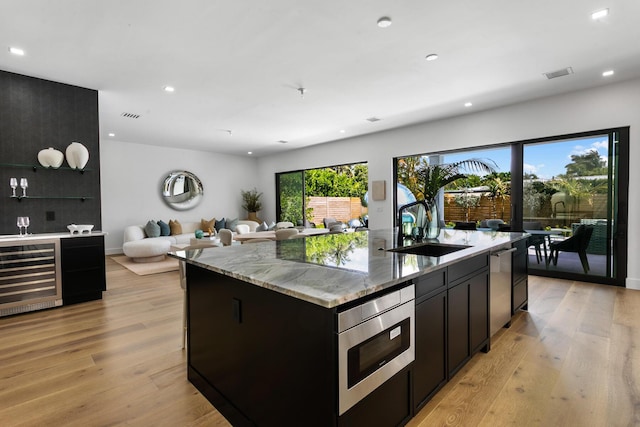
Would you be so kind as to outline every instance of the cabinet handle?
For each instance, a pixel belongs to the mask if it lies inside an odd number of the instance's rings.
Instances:
[[[511,248],[505,250],[491,253],[491,256],[498,257],[500,257],[507,254],[512,253],[517,251],[517,248]]]

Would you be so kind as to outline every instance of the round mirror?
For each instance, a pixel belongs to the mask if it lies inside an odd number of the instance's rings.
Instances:
[[[203,187],[201,182],[197,176],[190,172],[186,171],[173,171],[164,180],[162,191],[162,195],[165,202],[174,209],[179,210],[187,210],[195,207],[201,202],[203,195]]]

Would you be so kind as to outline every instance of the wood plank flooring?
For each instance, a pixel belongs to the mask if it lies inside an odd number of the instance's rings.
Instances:
[[[0,426],[110,426],[114,425],[159,426],[226,426],[230,425],[186,379],[186,352],[181,349],[183,293],[179,286],[177,271],[139,277],[107,258],[107,290],[103,300],[4,318],[0,318]],[[640,291],[530,276],[530,311],[517,316],[511,328],[500,331],[494,338],[491,352],[478,354],[410,421],[409,426],[640,426]]]

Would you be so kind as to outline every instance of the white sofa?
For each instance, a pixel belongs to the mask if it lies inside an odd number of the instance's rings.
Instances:
[[[172,245],[181,244],[190,244],[190,239],[195,236],[195,231],[201,228],[201,222],[186,222],[181,223],[182,229],[182,234],[156,237],[151,238],[147,237],[144,229],[145,225],[133,225],[126,227],[124,231],[123,248],[123,253],[137,262],[153,262],[162,261]],[[235,233],[242,234],[254,232],[259,223],[249,220],[240,220],[237,224]]]

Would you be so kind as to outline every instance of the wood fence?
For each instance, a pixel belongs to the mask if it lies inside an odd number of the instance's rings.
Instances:
[[[306,207],[313,209],[311,222],[321,226],[324,218],[330,217],[343,222],[347,222],[351,219],[358,218],[367,213],[367,208],[362,206],[360,198],[355,197],[310,197]]]

